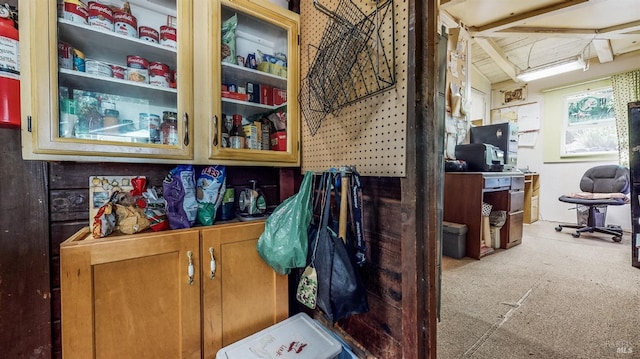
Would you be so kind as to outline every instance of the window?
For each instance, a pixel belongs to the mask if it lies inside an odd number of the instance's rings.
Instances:
[[[612,87],[598,89],[565,95],[564,99],[562,149],[562,155],[587,155],[617,153],[618,145]]]

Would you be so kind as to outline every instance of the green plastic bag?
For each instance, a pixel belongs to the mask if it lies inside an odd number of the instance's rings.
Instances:
[[[257,250],[262,259],[274,269],[279,274],[289,274],[292,268],[301,268],[306,266],[308,245],[307,232],[312,217],[311,202],[310,204],[313,176],[313,172],[307,171],[304,176],[299,192],[282,202],[266,220],[265,229],[257,243]]]

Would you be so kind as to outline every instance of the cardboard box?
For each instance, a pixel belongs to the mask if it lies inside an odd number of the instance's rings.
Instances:
[[[273,105],[278,106],[285,104],[286,104],[287,100],[287,94],[286,90],[277,88],[273,88]]]
[[[221,95],[223,96],[221,97],[228,98],[243,101],[248,101],[249,97],[249,95],[247,94],[241,94],[236,92],[226,91],[223,90]]]
[[[254,124],[252,125],[244,125],[243,128],[246,138],[245,144],[247,149],[260,149],[259,134],[257,126]]]
[[[278,131],[274,133],[273,132],[270,136],[271,140],[271,150],[276,151],[287,151],[287,136],[286,131]]]
[[[247,82],[246,85],[246,92],[249,96],[249,101],[255,103],[260,103],[260,85],[256,83],[251,82]]]
[[[274,105],[273,100],[273,88],[272,86],[264,85],[260,85],[260,103],[266,105],[272,106]]]

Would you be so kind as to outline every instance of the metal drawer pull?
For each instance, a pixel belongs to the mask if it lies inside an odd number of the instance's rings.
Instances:
[[[216,267],[216,262],[214,256],[214,251],[212,247],[211,248],[210,246],[209,251],[211,257],[210,264],[210,279],[214,279],[215,275]]]
[[[193,261],[193,255],[192,251],[187,251],[188,261],[188,284],[191,285],[193,284],[194,280],[194,273],[195,273]]]

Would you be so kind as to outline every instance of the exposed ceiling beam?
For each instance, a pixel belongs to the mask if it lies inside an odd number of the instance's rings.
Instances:
[[[516,26],[525,22],[529,22],[536,19],[547,15],[551,13],[557,14],[558,13],[569,10],[569,8],[582,4],[586,4],[589,0],[569,0],[561,3],[556,4],[515,15],[481,26],[469,28],[471,32],[500,31],[510,27]]]
[[[595,49],[600,63],[612,62],[614,58],[612,49],[610,43],[609,39],[596,39],[591,42]]]
[[[475,41],[493,60],[514,82],[519,82],[516,76],[517,75],[515,66],[511,62],[507,60],[506,56],[502,50],[492,39],[479,37],[474,37]]]
[[[640,40],[640,33],[630,33],[638,30],[634,27],[628,27],[629,30],[625,33],[616,26],[618,30],[612,31],[601,29],[587,29],[565,28],[533,27],[515,27],[496,32],[480,32],[468,31],[473,36],[492,37],[496,38],[515,37],[558,37],[583,38],[616,39],[635,38]]]

